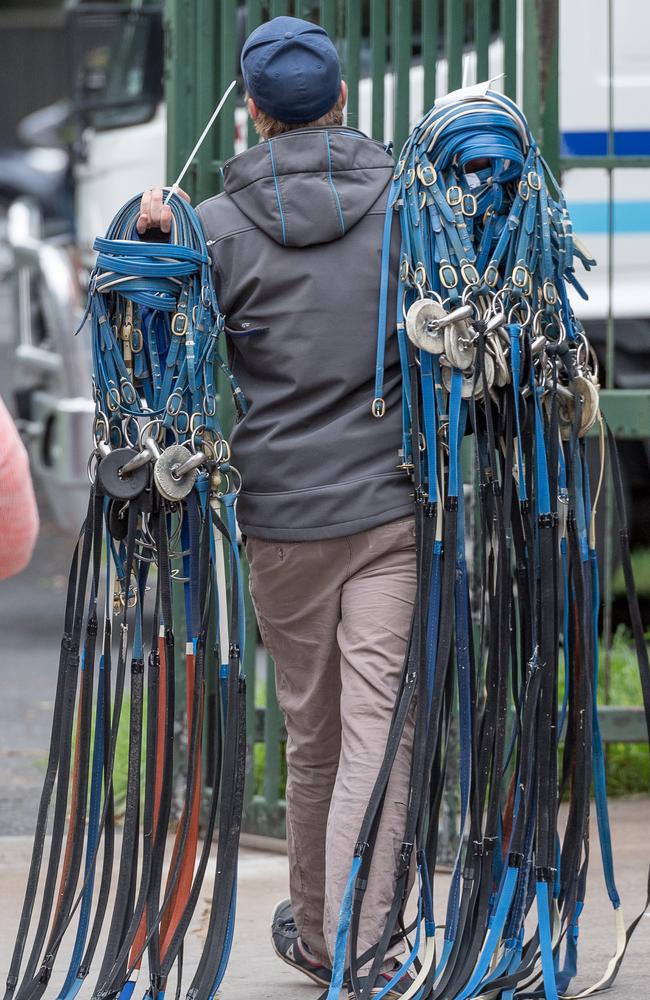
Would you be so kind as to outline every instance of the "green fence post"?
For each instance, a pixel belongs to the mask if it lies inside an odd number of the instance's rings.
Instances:
[[[523,110],[532,133],[537,138],[540,132],[540,41],[539,37],[540,29],[537,4],[536,0],[524,0],[523,18],[524,47],[525,57],[523,63]]]
[[[194,100],[195,94],[191,68],[195,46],[193,31],[193,6],[186,0],[166,0],[165,11],[166,66],[165,71],[165,95],[167,114],[167,176],[173,180],[179,173],[192,146],[192,136],[194,125]],[[191,187],[194,175],[190,172],[186,184]]]
[[[394,144],[396,156],[398,156],[410,130],[410,68],[412,44],[412,0],[393,0],[392,15],[392,56],[394,99]]]
[[[270,14],[271,18],[288,14],[288,0],[271,0],[270,9]]]
[[[505,75],[503,83],[504,93],[513,100],[517,100],[517,0],[500,0],[500,31],[503,42],[503,71]]]
[[[447,91],[450,92],[461,87],[463,82],[464,18],[464,3],[460,3],[456,0],[446,0],[445,13],[445,27],[446,55],[448,71],[447,82]]]
[[[311,20],[314,12],[314,7],[317,5],[311,0],[296,0],[295,7],[295,16],[307,20]]]
[[[320,5],[320,22],[332,40],[334,41],[336,37],[336,0],[321,0]]]
[[[223,94],[233,79],[237,76],[239,69],[237,62],[238,50],[236,26],[237,22],[237,0],[220,0],[219,48],[214,54],[219,60],[220,77],[219,82],[219,96]],[[234,112],[236,101],[236,94],[233,90],[224,106],[217,122],[218,132],[218,143],[217,158],[219,166],[234,153]],[[217,184],[211,193],[216,193],[222,186],[220,171],[217,172]]]
[[[361,6],[357,0],[348,0],[346,7],[346,62],[345,71],[348,88],[347,123],[353,127],[358,129],[359,123],[359,61],[361,38]]]
[[[371,0],[371,21],[370,30],[372,81],[372,120],[371,131],[372,137],[381,141],[384,137],[384,110],[387,34],[387,0]]]
[[[436,77],[439,42],[439,19],[440,9],[438,0],[426,0],[422,5],[422,55],[424,75],[423,93],[424,113],[432,107],[436,97]]]
[[[490,16],[491,6],[490,0],[474,0],[474,41],[476,52],[476,81],[480,82],[488,79],[489,75]]]
[[[247,37],[262,21],[262,5],[261,0],[248,0],[246,7],[246,31]],[[258,142],[258,137],[252,120],[249,116],[247,126],[247,143],[250,148]]]
[[[218,60],[215,56],[217,37],[217,8],[212,0],[196,0],[196,117],[195,136],[199,136],[211,115],[217,100],[218,80]],[[196,202],[203,200],[214,193],[214,179],[210,165],[216,156],[217,140],[217,132],[213,129],[207,136],[197,154],[196,182],[193,194]],[[187,149],[184,156],[190,153]]]

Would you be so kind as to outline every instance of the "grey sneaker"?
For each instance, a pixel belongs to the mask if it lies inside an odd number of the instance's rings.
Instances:
[[[285,899],[277,904],[273,914],[271,928],[271,939],[274,950],[280,959],[308,977],[314,982],[322,986],[329,986],[331,979],[331,969],[324,966],[310,954],[309,949],[301,942],[294,919],[290,899]]]
[[[399,1000],[413,984],[413,979],[407,971],[393,986],[385,995],[386,1000]],[[394,973],[384,972],[379,975],[375,985],[370,994],[371,997],[375,997],[384,989],[386,985],[393,977]],[[348,1000],[355,1000],[355,994],[353,989],[349,989]],[[365,983],[365,978],[359,978],[359,985],[362,989]]]

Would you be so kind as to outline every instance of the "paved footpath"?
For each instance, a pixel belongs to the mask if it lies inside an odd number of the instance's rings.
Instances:
[[[244,848],[240,856],[238,914],[231,962],[220,992],[224,1000],[316,1000],[319,994],[316,987],[281,963],[272,952],[268,939],[270,914],[277,900],[287,895],[287,861],[281,854]],[[617,875],[627,921],[638,912],[644,900],[650,851],[650,799],[639,799],[612,803],[613,834],[617,861]],[[613,944],[612,912],[603,887],[595,827],[592,832],[592,855],[586,912],[582,927],[578,987],[588,986],[600,977],[607,963]],[[0,979],[5,980],[29,857],[30,838],[22,836],[5,836],[0,838]],[[615,988],[605,995],[612,1000],[646,1000],[650,995],[650,917],[644,917],[635,935]],[[201,939],[207,922],[210,885],[208,880],[192,926],[187,948],[184,981],[189,983],[190,974],[198,959]],[[54,996],[63,979],[66,963],[60,959],[47,996]],[[448,875],[439,874],[439,893],[444,893],[448,885]],[[79,996],[89,998],[94,981],[91,976],[87,987]]]

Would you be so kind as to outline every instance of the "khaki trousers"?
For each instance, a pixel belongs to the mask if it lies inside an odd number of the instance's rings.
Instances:
[[[291,899],[299,935],[323,963],[332,964],[339,910],[362,818],[382,760],[405,653],[416,586],[414,519],[410,516],[345,538],[285,543],[249,538],[245,547],[251,564],[250,587],[263,642],[275,661],[277,694],[287,728],[287,827]],[[378,943],[393,897],[393,874],[404,831],[413,729],[411,716],[393,768],[363,904],[359,940],[359,953]],[[399,954],[403,948],[396,946],[388,956]]]

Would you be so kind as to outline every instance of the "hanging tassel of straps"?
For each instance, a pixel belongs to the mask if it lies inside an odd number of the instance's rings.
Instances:
[[[88,512],[74,552],[68,586],[51,741],[24,903],[7,982],[6,1000],[38,1000],[46,990],[64,939],[73,942],[58,1000],[71,1000],[91,975],[95,1000],[132,997],[146,955],[148,966],[147,996],[161,997],[174,967],[177,996],[182,988],[183,943],[202,890],[210,852],[217,842],[217,868],[206,940],[188,995],[199,1000],[213,997],[223,977],[231,945],[235,906],[235,877],[245,769],[245,709],[243,593],[233,506],[241,484],[219,421],[214,366],[223,370],[240,413],[246,404],[220,353],[224,323],[213,284],[211,266],[197,214],[181,197],[171,195],[172,229],[169,244],[141,242],[136,233],[140,197],[130,200],[113,220],[106,237],[96,241],[97,256],[85,319],[90,318],[95,415]],[[125,802],[116,803],[114,777],[118,743],[129,733]],[[170,861],[164,865],[168,829],[175,806],[178,821]],[[208,697],[213,730],[204,756]],[[117,811],[123,812],[121,844],[116,841]],[[179,773],[181,747],[186,755],[185,773]],[[46,833],[51,822],[51,839],[46,864]]]
[[[576,971],[578,930],[585,903],[592,779],[606,884],[616,924],[616,951],[600,981],[577,995],[584,997],[613,983],[635,922],[627,933],[615,880],[597,709],[599,582],[594,520],[603,478],[591,483],[585,437],[598,425],[602,470],[606,456],[595,356],[568,299],[567,284],[584,294],[574,271],[578,260],[588,269],[596,263],[573,235],[567,206],[517,105],[488,87],[433,108],[414,129],[401,152],[390,191],[384,232],[373,417],[384,416],[383,379],[392,229],[400,226],[399,290],[396,324],[402,366],[403,464],[414,484],[419,589],[402,680],[383,762],[360,830],[342,907],[329,1000],[335,1000],[346,973],[346,949],[350,956],[349,979],[359,1000],[384,996],[405,972],[413,976],[404,999],[467,1000],[479,997],[567,996]],[[370,954],[357,955],[360,914],[388,780],[407,714],[414,702],[416,722],[408,807],[401,851],[394,872],[395,893],[383,934]],[[452,723],[458,734],[460,837],[444,918],[434,913],[434,883],[444,783],[450,767]],[[405,960],[389,981],[377,979],[393,935],[416,933]],[[640,618],[632,616],[650,736],[650,674]],[[419,893],[418,915],[410,928],[403,925],[409,869],[415,868]],[[463,446],[473,470],[472,507],[467,512],[462,465]],[[629,558],[623,558],[632,608],[635,603]],[[444,925],[443,951],[436,952],[436,926]],[[568,796],[568,814],[560,823],[559,805]],[[371,958],[371,969],[361,982],[358,971]],[[610,433],[610,453],[616,474],[615,442]]]

